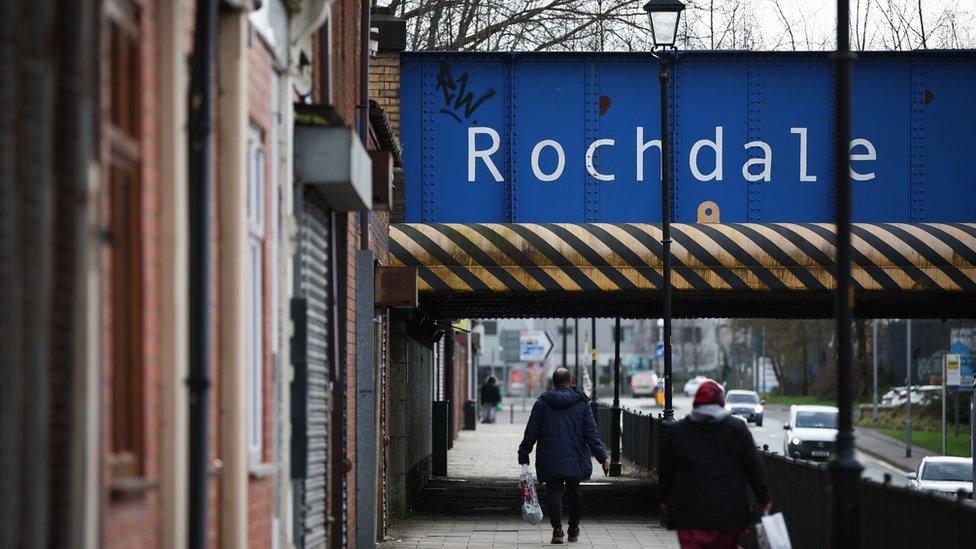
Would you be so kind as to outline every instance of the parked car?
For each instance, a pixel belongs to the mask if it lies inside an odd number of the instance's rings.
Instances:
[[[658,383],[658,377],[656,373],[648,370],[635,372],[630,379],[630,385],[632,396],[636,398],[644,396],[653,397],[657,391]]]
[[[706,381],[708,378],[702,375],[697,375],[692,378],[685,383],[683,391],[685,395],[692,397],[694,396],[702,382]]]
[[[757,427],[762,427],[763,423],[763,414],[765,401],[760,399],[759,395],[755,391],[739,390],[730,390],[726,396],[726,403],[725,408],[735,415],[741,417],[750,423],[755,423]]]
[[[908,474],[908,488],[915,490],[926,490],[954,496],[962,489],[968,496],[972,498],[973,480],[972,458],[933,456],[923,458],[916,471]]]
[[[798,405],[792,405],[790,409],[787,423],[782,427],[785,431],[784,440],[784,455],[792,457],[805,459],[826,460],[831,456],[834,450],[837,433],[838,409],[832,406]]]

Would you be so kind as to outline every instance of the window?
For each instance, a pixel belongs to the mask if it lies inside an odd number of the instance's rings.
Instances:
[[[963,462],[950,462],[930,461],[925,464],[922,473],[921,479],[935,481],[968,482],[972,482],[973,478],[973,472],[971,463]]]
[[[686,326],[681,328],[681,340],[683,343],[700,344],[702,340],[702,328],[699,326]]]
[[[635,336],[634,326],[621,326],[620,331],[620,343],[633,343]],[[615,326],[611,324],[611,343],[614,338],[614,334]]]
[[[103,53],[107,67],[103,89],[108,103],[102,123],[103,134],[108,142],[107,174],[109,251],[107,268],[110,283],[107,289],[110,318],[110,421],[111,463],[113,479],[141,476],[142,472],[143,433],[142,316],[141,179],[140,130],[141,106],[140,96],[141,88],[138,8],[126,2],[108,1],[105,6]]]
[[[794,423],[794,428],[824,428],[837,429],[838,412],[797,412]]]
[[[263,261],[265,189],[265,152],[262,133],[258,128],[252,127],[249,132],[247,185],[248,227],[249,231],[248,258],[249,279],[248,284],[248,325],[247,356],[249,387],[249,419],[248,424],[249,456],[251,463],[260,463],[263,459],[263,383],[264,379],[263,326]]]
[[[484,331],[485,336],[492,336],[497,335],[497,328],[498,326],[497,321],[483,321]]]
[[[558,329],[558,335],[562,336],[563,335],[573,335],[574,331],[574,327],[572,325],[571,325],[564,326],[559,326]]]

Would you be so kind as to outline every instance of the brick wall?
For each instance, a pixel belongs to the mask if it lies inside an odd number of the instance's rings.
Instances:
[[[371,61],[369,81],[370,95],[386,113],[389,118],[391,129],[399,139],[400,103],[400,53],[391,51],[380,51]],[[401,167],[395,169],[394,189],[390,211],[381,213],[385,218],[387,233],[388,235],[388,222],[402,222],[404,209],[403,202],[405,181]]]
[[[272,333],[271,321],[273,308],[277,306],[272,300],[273,273],[276,267],[272,264],[272,201],[277,199],[277,190],[272,187],[271,171],[276,168],[276,161],[271,156],[271,145],[273,125],[272,84],[274,73],[272,54],[256,33],[248,50],[248,94],[249,122],[261,131],[265,153],[264,223],[263,227],[262,264],[262,364],[262,444],[261,463],[271,462],[274,455],[274,403],[273,399],[275,378],[272,374],[272,338],[278,335]],[[248,489],[248,545],[255,549],[263,549],[271,546],[272,524],[274,513],[274,477],[268,476],[261,478],[250,477]]]
[[[157,62],[160,52],[156,34],[159,0],[132,0],[139,7],[140,81],[140,201],[140,263],[142,284],[140,300],[142,330],[139,350],[141,361],[141,408],[131,412],[142,415],[142,488],[128,491],[123,495],[113,494],[112,470],[110,466],[112,412],[111,393],[112,365],[112,330],[111,307],[114,300],[111,275],[112,246],[106,244],[97,256],[101,266],[101,326],[100,345],[102,361],[102,440],[101,547],[137,547],[144,549],[160,547],[163,524],[161,514],[161,460],[162,424],[170,419],[162,417],[161,376],[165,365],[161,364],[162,300],[172,296],[163,296],[160,277],[162,233],[160,222],[160,197],[162,186],[170,183],[160,180],[158,161],[160,138],[158,123],[161,115],[159,108],[160,86]],[[219,523],[222,494],[215,464],[221,458],[219,414],[220,389],[218,368],[212,366],[211,373],[208,444],[212,473],[208,485],[207,543],[209,547],[220,547]],[[218,230],[219,219],[217,186],[213,187],[209,217],[211,222],[210,325],[210,365],[219,365],[220,330],[218,281],[220,276]],[[100,78],[102,83],[99,108],[104,119],[111,106],[111,94],[106,80],[108,75],[107,34],[104,25],[101,30]],[[194,10],[194,0],[185,0],[187,57],[191,54]],[[107,182],[103,179],[100,197],[101,226],[107,229],[109,200]],[[107,166],[109,141],[105,131],[100,134],[99,155],[103,167]]]
[[[451,435],[452,439],[456,438],[464,423],[464,405],[468,398],[468,388],[469,380],[467,362],[467,340],[469,334],[457,331],[454,335],[454,359],[453,370],[454,387],[452,393],[449,397],[451,401],[451,412],[453,416],[453,427]]]
[[[141,359],[138,390],[141,409],[129,411],[139,416],[141,432],[140,480],[145,489],[112,493],[111,486],[120,484],[111,467],[113,412],[120,407],[111,401],[113,368],[117,362],[112,355],[112,304],[114,299],[111,267],[113,250],[109,241],[100,254],[102,269],[102,335],[103,394],[106,405],[102,406],[102,463],[103,539],[105,547],[158,547],[160,542],[160,409],[160,357],[159,338],[161,327],[159,264],[160,258],[160,185],[157,162],[158,152],[158,78],[155,61],[158,57],[155,20],[157,5],[156,0],[137,0],[140,62],[138,106],[141,110],[139,149],[140,164],[138,197],[139,253],[136,259],[140,271],[141,339],[135,343]],[[110,64],[103,61],[100,67],[102,81],[101,112],[106,130],[112,104],[109,84]],[[108,172],[102,184],[101,225],[107,229],[111,225],[107,215],[110,210]],[[102,165],[107,168],[110,156],[107,132],[103,131],[100,147]],[[102,31],[101,60],[109,59],[107,33]]]
[[[388,115],[393,132],[399,136],[400,104],[400,52],[393,52],[381,51],[371,59],[369,84],[370,88],[370,97],[378,103]]]

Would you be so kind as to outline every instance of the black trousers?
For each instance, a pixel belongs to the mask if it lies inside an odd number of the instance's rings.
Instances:
[[[571,478],[567,479],[555,479],[546,481],[546,497],[550,518],[551,525],[555,528],[561,528],[562,524],[563,504],[563,493],[566,492],[568,503],[569,527],[578,526],[582,516],[582,497],[579,479]]]

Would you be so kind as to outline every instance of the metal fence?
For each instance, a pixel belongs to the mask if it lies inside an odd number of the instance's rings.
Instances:
[[[959,548],[976,546],[976,506],[967,498],[955,498],[927,492],[916,491],[863,478],[859,483],[861,528],[861,548],[891,549],[929,547]],[[763,459],[774,509],[783,513],[790,534],[793,547],[797,549],[829,547],[830,476],[826,464],[815,464],[764,452]],[[749,540],[751,546],[755,547],[755,540]]]
[[[611,407],[605,404],[597,402],[597,409],[596,420],[599,433],[608,455],[610,454],[611,438],[612,414]]]
[[[622,453],[637,465],[649,470],[656,470],[659,464],[660,446],[660,435],[662,427],[662,420],[651,415],[624,409],[622,413]]]
[[[662,423],[661,418],[627,409],[621,409],[621,454],[639,466],[651,470],[656,469],[659,462],[659,438]],[[601,438],[609,455],[611,443],[612,411],[611,406],[598,402],[596,421]]]
[[[951,548],[976,547],[976,504],[971,500],[912,490],[863,478],[859,483],[861,547],[865,549],[892,549],[928,547]],[[774,511],[783,512],[794,549],[820,549],[829,546],[830,475],[826,464],[797,460],[765,451],[762,457]],[[660,438],[663,420],[652,415],[625,409],[621,411],[621,453],[639,466],[655,471],[660,463]],[[612,415],[611,407],[599,402],[597,409],[597,422],[601,437],[609,452]],[[751,535],[745,541],[745,547],[756,548],[755,536]]]

